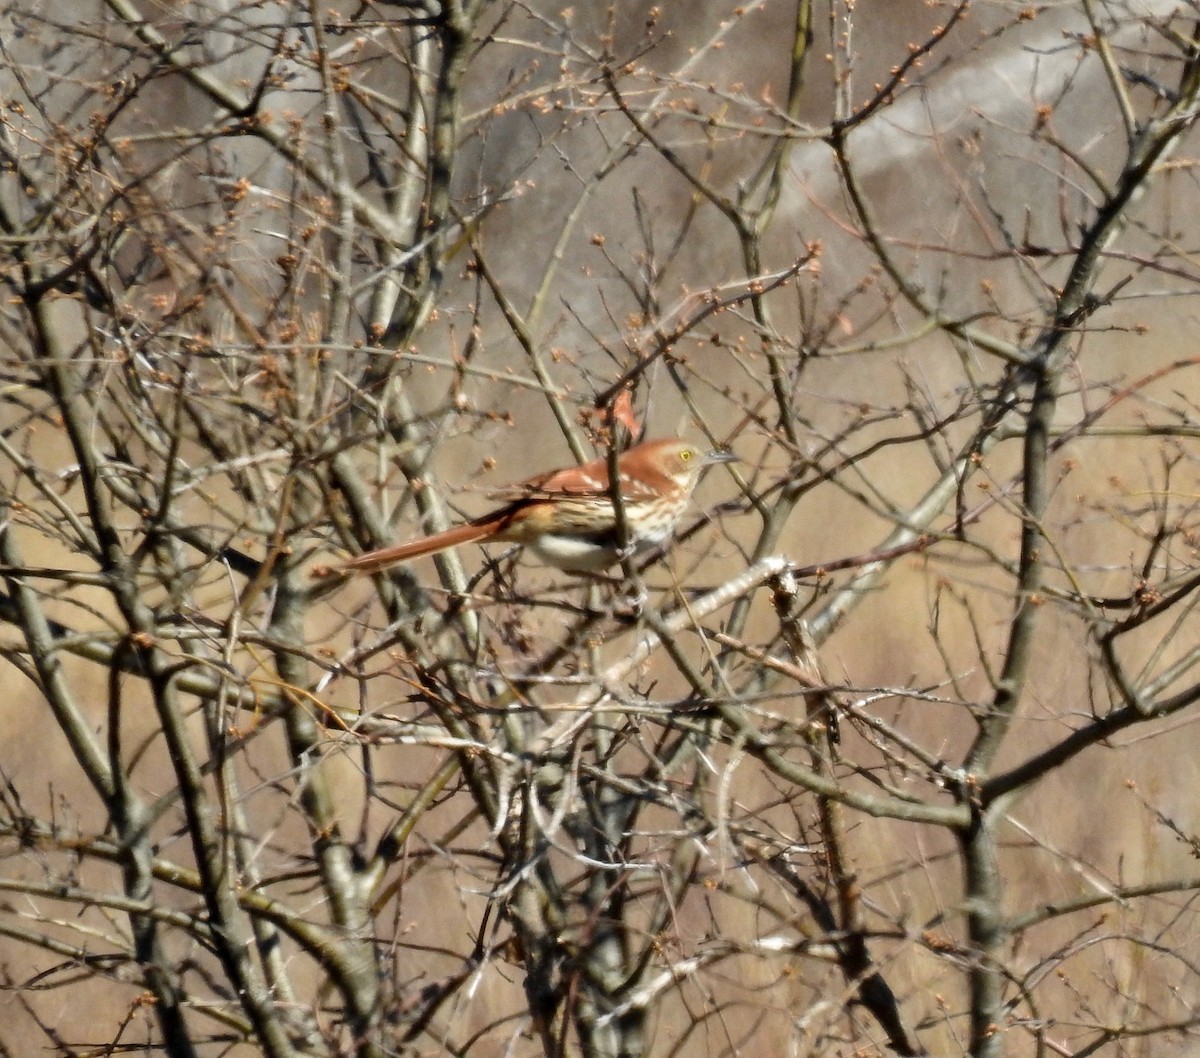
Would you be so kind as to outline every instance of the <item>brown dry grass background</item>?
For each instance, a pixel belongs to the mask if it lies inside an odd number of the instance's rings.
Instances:
[[[854,136],[853,152],[880,228],[948,311],[998,303],[1006,318],[988,323],[1009,339],[1036,325],[1037,306],[1014,265],[993,259],[971,211],[993,209],[1036,244],[1061,245],[1062,156],[1030,138],[1034,96],[1051,101],[1055,126],[1100,168],[1120,153],[1103,145],[1118,132],[1098,66],[1076,71],[1063,53],[1079,22],[1078,4],[1041,8],[1027,26],[988,36],[1012,17],[1004,5],[983,5],[938,57],[945,67]],[[1192,712],[1092,748],[1014,803],[1000,858],[1009,915],[1095,889],[1194,875],[1198,768]],[[967,703],[991,697],[981,658],[997,663],[1012,607],[1011,579],[974,549],[949,544],[903,558],[820,651],[826,672],[944,761],[958,760],[976,731]],[[1199,1003],[1195,916],[1188,895],[1116,904],[1032,930],[1011,963],[1026,970],[1045,958],[1057,979],[1039,986],[1039,1003],[1056,1022],[1106,1025],[1183,1018]],[[952,840],[934,829],[852,815],[846,837],[875,926],[902,925],[910,935],[879,942],[881,967],[931,1053],[961,1054],[964,984],[961,963],[919,944],[924,927],[961,942],[961,878]],[[571,244],[538,339],[562,354],[556,378],[582,401],[617,372],[596,337],[619,349],[637,311],[611,262],[628,268],[639,248],[632,205],[636,191],[664,244],[693,205],[692,189],[648,150],[603,184]],[[1047,527],[1058,554],[1098,596],[1129,593],[1153,518],[1136,513],[1163,489],[1163,458],[1179,458],[1170,503],[1187,523],[1196,487],[1194,440],[1099,435],[1073,441],[1054,457],[1057,484]],[[557,118],[515,107],[462,146],[461,181],[502,188],[519,172],[520,191],[484,225],[483,245],[514,301],[526,302],[601,138],[585,113],[564,133]],[[748,956],[730,960],[657,1013],[656,1055],[692,1027],[681,1053],[797,1054],[839,1017],[844,985],[830,968]],[[469,513],[483,509],[476,491],[570,460],[541,393],[476,377],[463,384],[471,406],[502,421],[449,416],[430,475]],[[774,304],[781,346],[797,338],[801,297],[827,306],[870,273],[871,256],[851,223],[824,144],[797,146],[776,217],[764,240],[767,257],[787,262],[815,239],[823,244],[819,274],[806,274]],[[918,390],[946,409],[965,380],[960,350],[933,334],[895,349],[840,355],[833,348],[807,365],[795,399],[813,439],[835,435],[867,410],[901,409]],[[1195,354],[1196,292],[1185,280],[1139,277],[1082,342],[1068,383],[1090,391],[1062,402],[1065,424],[1113,387]],[[874,548],[892,526],[862,495],[875,487],[899,510],[922,494],[937,470],[920,443],[885,447],[807,494],[775,550],[809,566]],[[31,811],[95,834],[107,824],[36,690],[7,668],[0,765]],[[1013,763],[1052,743],[1103,702],[1086,624],[1062,607],[1046,608],[1026,694],[1000,764]],[[391,910],[401,977],[434,980],[455,970],[489,882],[455,854],[415,871]],[[130,990],[81,976],[72,987],[3,997],[3,1039],[14,1055],[45,1047],[25,1004],[84,1052],[128,1015]],[[462,258],[456,260],[416,353],[445,358],[477,340],[476,364],[526,374],[524,357]],[[728,355],[746,320],[727,317],[683,345],[694,408],[718,437],[764,392],[763,359]],[[767,3],[703,66],[700,80],[752,98],[782,98],[789,5]],[[921,2],[857,4],[854,78],[865,94],[945,13]],[[714,212],[702,210],[686,249],[658,283],[665,302],[740,276],[737,246]],[[247,756],[262,783],[248,792],[244,809],[275,847],[304,841],[283,747],[268,735]],[[753,514],[725,514],[671,560],[694,583],[716,583],[740,568],[759,528]],[[751,939],[762,926],[756,910],[716,888],[681,907],[673,927],[681,952],[704,935]],[[1200,235],[1187,141],[1178,173],[1137,207],[1185,248]],[[1130,427],[1194,411],[1194,366],[1150,386],[1104,421]],[[714,33],[726,4],[667,12],[670,33],[645,59],[665,76]],[[514,963],[489,976],[447,1019],[478,1027],[521,1006],[521,969]],[[743,805],[763,805],[762,822],[795,829],[805,798],[742,763],[731,780]],[[912,314],[869,293],[849,300],[835,341],[885,339],[913,325]],[[470,75],[466,111],[484,111],[528,50],[520,44],[483,51]],[[309,610],[310,640],[345,648],[352,630],[346,620],[372,591],[357,583]],[[686,158],[717,186],[733,186],[744,162],[735,144],[708,151],[700,125],[675,128]],[[331,753],[338,810],[348,831],[364,818],[363,758],[349,740]],[[798,467],[766,429],[742,429],[734,444],[764,486]],[[641,408],[653,435],[694,431],[692,416],[661,373]],[[379,789],[398,793],[433,770],[432,756],[400,745],[377,755]],[[240,293],[256,307],[255,273],[274,283],[272,240],[248,235],[232,257]],[[1019,521],[1003,498],[972,532],[1006,562],[1015,559]],[[1164,649],[1159,668],[1193,648],[1196,624],[1151,624],[1128,656]],[[167,78],[145,97],[180,125],[207,121],[208,108]],[[107,721],[103,673],[84,661],[65,662],[98,729]],[[434,366],[411,375],[410,398],[431,415],[446,404],[448,370]],[[1000,445],[970,488],[974,504],[989,477],[1001,493],[1020,464],[1017,440]],[[278,183],[264,148],[234,140],[224,146],[231,170]],[[619,4],[612,49],[622,55],[643,32],[649,5]],[[163,793],[175,780],[154,741],[135,775],[147,797]],[[57,960],[10,942],[3,958],[11,980],[27,981]],[[1101,1053],[1155,1055],[1200,1053],[1192,1040],[1157,1036]],[[820,59],[812,63],[806,119],[827,122],[832,90]],[[374,709],[405,698],[411,687],[385,666],[366,686]],[[854,450],[913,427],[902,410],[854,433]],[[553,641],[562,620],[552,610],[519,618],[539,649]],[[52,471],[73,461],[51,430],[40,430],[33,456]],[[578,4],[570,22],[581,39],[598,40],[611,14]],[[28,563],[62,566],[70,557],[29,533],[20,539]],[[129,705],[123,715],[128,746],[153,735],[157,720]],[[730,481],[713,475],[697,498],[701,509],[731,498]],[[765,606],[753,613],[744,638],[769,641],[774,621]],[[696,1013],[718,989],[730,1011],[697,1027]],[[36,876],[38,856],[6,858],[4,877]],[[79,624],[82,600],[112,614],[101,593],[74,597],[62,618]],[[422,829],[433,836],[457,817],[450,803],[432,811]],[[516,39],[544,32],[518,8],[506,29]],[[68,909],[102,934],[121,925],[93,909]],[[361,692],[347,680],[332,687],[329,701],[352,708]],[[160,851],[189,862],[182,836],[162,831]],[[869,762],[874,752],[849,730],[844,755]],[[1122,245],[1153,254],[1159,244],[1135,228]],[[12,917],[43,913],[14,893],[5,899]],[[479,824],[455,838],[464,851],[487,843]],[[889,688],[929,688],[942,702],[882,693]],[[87,866],[89,884],[112,885],[115,869]],[[523,568],[530,592],[562,579]],[[505,1054],[501,1032],[468,1053]],[[211,586],[216,617],[228,603],[219,578]],[[125,1042],[137,1046],[147,1029],[137,1014]],[[967,436],[960,424],[947,429],[946,453]],[[397,534],[416,521],[408,507],[394,521]],[[377,836],[386,819],[377,812],[364,831]],[[386,63],[365,75],[387,83]],[[1100,942],[1127,933],[1142,943]],[[506,608],[483,611],[499,625]],[[304,881],[290,895],[304,904]]]

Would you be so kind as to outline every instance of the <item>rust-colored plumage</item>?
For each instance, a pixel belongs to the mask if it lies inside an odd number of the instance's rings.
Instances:
[[[372,573],[386,567],[471,542],[509,542],[525,545],[547,564],[569,571],[600,571],[621,558],[607,457],[602,457],[582,465],[555,470],[535,477],[504,492],[516,498],[502,508],[451,529],[362,555],[341,567],[348,573]],[[635,555],[665,543],[685,509],[702,469],[709,464],[734,460],[732,454],[716,452],[704,453],[682,440],[657,440],[642,443],[622,453],[617,462],[620,495],[629,547]]]

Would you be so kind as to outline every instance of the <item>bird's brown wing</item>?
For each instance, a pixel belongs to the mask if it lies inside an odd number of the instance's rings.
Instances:
[[[609,480],[607,458],[602,457],[578,466],[561,468],[537,475],[522,482],[488,493],[492,498],[518,501],[546,499],[565,495],[583,497],[591,496],[602,497],[609,493]]]

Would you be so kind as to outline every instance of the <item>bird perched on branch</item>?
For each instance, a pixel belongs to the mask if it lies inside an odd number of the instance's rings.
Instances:
[[[506,506],[463,524],[401,544],[367,553],[342,565],[345,573],[372,573],[392,565],[468,543],[508,542],[523,545],[547,564],[566,571],[596,573],[622,558],[622,540],[606,456],[584,464],[550,471],[499,493],[513,498]],[[644,442],[622,453],[616,460],[625,540],[629,555],[644,553],[665,542],[683,514],[704,466],[737,460],[730,452],[703,452],[685,441],[671,439]]]

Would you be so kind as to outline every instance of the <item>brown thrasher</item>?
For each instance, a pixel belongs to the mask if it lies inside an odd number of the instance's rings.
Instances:
[[[568,571],[595,572],[614,564],[623,555],[606,456],[584,464],[550,471],[502,491],[499,495],[517,496],[507,506],[458,526],[405,543],[367,553],[342,565],[347,573],[371,573],[389,566],[472,542],[510,542],[525,546],[546,564]],[[643,553],[666,541],[685,509],[703,467],[714,463],[734,461],[736,456],[720,452],[705,453],[681,440],[646,441],[622,453],[616,461],[629,555]]]

